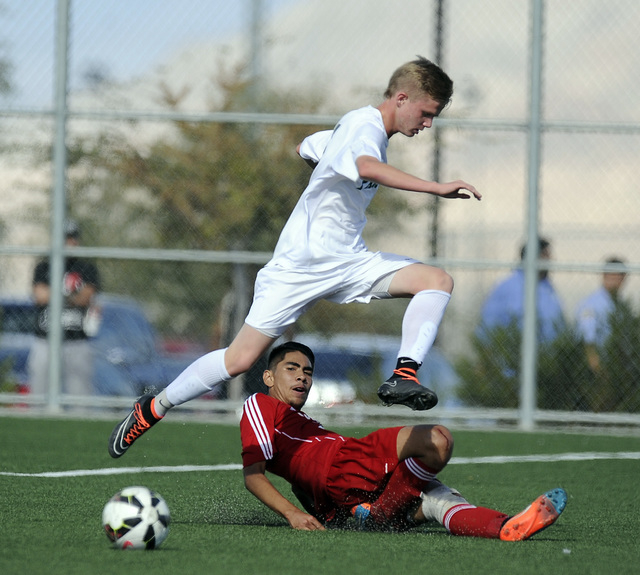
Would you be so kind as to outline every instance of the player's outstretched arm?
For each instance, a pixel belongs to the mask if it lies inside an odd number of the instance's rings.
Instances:
[[[260,462],[244,468],[243,472],[244,476],[245,487],[264,504],[287,520],[292,528],[300,530],[324,530],[324,527],[316,518],[301,510],[282,495],[275,487],[265,475],[266,467],[265,462]]]
[[[356,159],[356,164],[360,178],[367,181],[371,181],[387,187],[416,192],[427,193],[445,198],[456,199],[454,198],[466,199],[473,197],[480,200],[482,196],[475,187],[462,180],[444,183],[433,182],[419,178],[383,162],[371,156],[361,156]]]

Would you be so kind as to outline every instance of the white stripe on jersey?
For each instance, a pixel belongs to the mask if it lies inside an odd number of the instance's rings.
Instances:
[[[427,471],[416,462],[414,458],[406,458],[405,462],[409,471],[417,477],[422,480],[426,481],[430,481],[434,479],[436,474]]]
[[[313,443],[313,439],[306,439],[294,437],[284,432],[283,432],[276,428],[275,432],[284,436],[291,440],[309,443]]]
[[[257,403],[256,394],[254,394],[247,399],[244,405],[244,411],[258,440],[260,446],[264,456],[267,461],[273,459],[273,446],[269,434],[268,429],[265,423]]]
[[[319,442],[326,440],[334,441],[339,438],[329,436],[320,436],[322,437],[315,436],[311,439],[300,438],[292,436],[276,428],[275,431],[277,433],[284,436],[293,441],[297,441],[304,442],[308,443]],[[344,443],[344,438],[340,436],[340,438]]]

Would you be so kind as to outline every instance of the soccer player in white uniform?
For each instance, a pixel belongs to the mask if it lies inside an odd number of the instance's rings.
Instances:
[[[315,168],[307,185],[282,232],[271,261],[258,273],[252,305],[244,324],[228,348],[216,350],[198,359],[156,396],[147,395],[139,399],[128,416],[115,427],[109,441],[109,453],[119,458],[137,438],[165,415],[168,409],[200,396],[226,381],[247,371],[303,312],[321,299],[341,303],[398,297],[411,298],[402,323],[402,335],[397,367],[392,376],[379,387],[378,394],[384,405],[402,404],[418,410],[430,409],[437,404],[437,394],[420,384],[416,373],[433,343],[453,288],[453,280],[445,271],[396,254],[369,251],[362,238],[366,208],[380,185],[447,198],[482,198],[476,188],[463,180],[441,183],[424,180],[386,164],[386,150],[390,137],[398,133],[411,137],[428,128],[449,102],[453,91],[453,81],[436,65],[423,57],[399,67],[391,77],[382,103],[377,107],[368,106],[346,114],[332,131],[314,134],[303,141],[297,152]]]

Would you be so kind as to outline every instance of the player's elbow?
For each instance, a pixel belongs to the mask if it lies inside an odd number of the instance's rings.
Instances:
[[[244,485],[246,490],[253,494],[254,494],[254,490],[252,489],[252,485],[250,481],[249,482],[245,476],[244,481]]]
[[[245,487],[254,494],[261,484],[265,482],[266,478],[265,473],[266,468],[264,462],[258,462],[243,468],[243,475]]]
[[[369,156],[361,156],[356,159],[356,165],[360,179],[367,181],[377,181],[378,173],[378,168],[380,161],[373,157]]]
[[[245,489],[253,495],[258,497],[257,492],[257,484],[255,475],[245,475],[244,479],[244,483]]]

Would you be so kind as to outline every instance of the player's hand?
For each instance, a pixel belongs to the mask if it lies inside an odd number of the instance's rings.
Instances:
[[[482,196],[476,189],[475,187],[461,180],[455,180],[455,181],[439,184],[440,189],[437,195],[444,198],[451,199],[468,199],[474,196],[477,200],[481,200]]]
[[[317,530],[325,530],[324,526],[314,517],[300,510],[299,510],[287,518],[292,528],[299,530],[306,530],[310,531]]]

